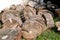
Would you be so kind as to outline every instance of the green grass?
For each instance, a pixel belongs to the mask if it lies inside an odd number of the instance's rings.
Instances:
[[[36,40],[60,40],[60,34],[59,33],[52,30],[48,30],[46,31],[42,34],[43,35],[38,36]]]
[[[60,17],[55,17],[54,20],[54,22],[60,21]]]

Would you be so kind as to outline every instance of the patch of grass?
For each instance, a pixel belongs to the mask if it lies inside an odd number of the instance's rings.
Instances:
[[[54,20],[54,22],[60,21],[60,17],[55,17]]]
[[[36,40],[60,40],[60,36],[58,32],[57,34],[56,32],[52,30],[48,30],[46,31],[42,34],[43,35],[38,36]]]

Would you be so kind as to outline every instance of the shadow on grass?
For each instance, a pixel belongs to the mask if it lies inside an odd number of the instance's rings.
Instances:
[[[60,34],[60,31],[58,31],[56,26],[50,30],[54,31],[56,33]]]

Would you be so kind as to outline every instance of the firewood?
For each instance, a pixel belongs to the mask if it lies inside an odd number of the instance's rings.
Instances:
[[[60,31],[60,21],[59,21],[55,23],[56,26],[58,31]]]
[[[32,8],[33,7],[26,6],[24,10],[24,15],[25,19],[29,19],[29,18],[34,16],[35,14],[36,16],[36,9]]]
[[[34,7],[38,5],[38,3],[33,1],[29,1],[28,4],[29,6]]]
[[[12,4],[14,5],[11,5],[9,9],[12,10],[16,10],[16,5]]]
[[[46,25],[51,28],[54,27],[54,22],[53,18],[51,14],[53,12],[51,12],[46,9],[40,8],[42,9],[38,11],[38,15],[42,15],[44,17]]]
[[[21,13],[23,11],[24,7],[23,6],[19,4],[20,5],[16,5],[16,11],[17,11]]]
[[[54,27],[54,21],[52,16],[50,15],[52,14],[46,13],[44,15],[45,17],[47,26],[51,28]]]
[[[21,16],[19,15],[20,13],[15,10],[10,10],[5,12],[2,14],[2,21],[3,23],[10,18],[14,17],[13,16],[13,15],[17,17]]]
[[[14,18],[13,16],[12,18],[3,23],[3,27],[6,28],[11,28],[16,26],[19,25],[21,26],[22,24],[22,22],[20,18],[16,17]]]
[[[44,22],[41,20],[43,18],[39,19],[41,18],[37,19],[39,18],[35,17],[36,19],[33,18],[33,19],[26,20],[22,27],[23,31],[23,36],[24,38],[30,40],[28,39],[33,39],[37,37],[38,35],[42,35],[40,34],[45,31],[47,27],[46,28],[45,22],[44,24],[40,22]],[[38,22],[38,20],[39,20],[39,21]]]
[[[7,28],[1,31],[0,32],[0,40],[20,40],[21,38],[21,29],[19,28],[20,29],[16,28],[14,30]]]

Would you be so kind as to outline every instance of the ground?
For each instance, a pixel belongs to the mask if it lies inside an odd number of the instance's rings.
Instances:
[[[36,40],[60,40],[60,34],[55,30],[49,30],[45,31],[42,35],[38,36]]]

